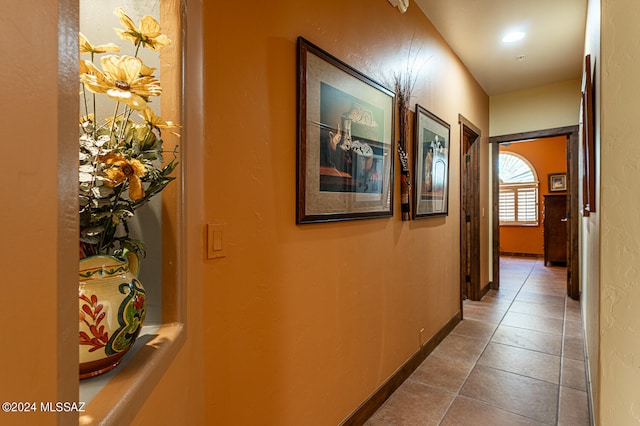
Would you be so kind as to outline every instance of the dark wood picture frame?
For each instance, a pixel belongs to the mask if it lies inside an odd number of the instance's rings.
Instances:
[[[297,47],[298,134],[297,155],[297,209],[296,220],[297,224],[383,217],[391,217],[393,213],[393,189],[395,117],[395,96],[394,92],[299,36]]]
[[[582,169],[583,178],[582,193],[582,205],[583,215],[587,216],[591,213],[596,211],[595,174],[595,134],[594,91],[592,73],[591,56],[586,54],[582,85],[581,112],[580,135],[581,133]]]
[[[416,103],[415,125],[413,151],[413,215],[414,219],[448,215],[449,183],[450,131],[450,125],[420,105]]]
[[[567,174],[564,172],[560,173],[554,173],[548,174],[548,192],[559,192],[567,190]]]

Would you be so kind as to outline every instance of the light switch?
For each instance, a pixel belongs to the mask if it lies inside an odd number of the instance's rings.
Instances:
[[[213,245],[214,245],[213,250],[216,251],[221,251],[223,247],[222,241],[223,235],[223,233],[219,231],[214,230]]]
[[[207,258],[210,259],[220,258],[226,256],[226,224],[207,224]]]

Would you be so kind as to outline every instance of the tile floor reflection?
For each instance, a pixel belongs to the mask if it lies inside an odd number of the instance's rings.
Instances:
[[[566,297],[566,268],[553,266],[544,267],[542,260],[504,256],[501,260],[501,287],[499,291],[492,290],[479,302],[465,301],[463,308],[464,318],[412,375],[367,422],[367,426],[416,425],[449,425],[453,426],[474,425],[547,425],[586,426],[590,425],[584,357],[584,345],[579,302]]]

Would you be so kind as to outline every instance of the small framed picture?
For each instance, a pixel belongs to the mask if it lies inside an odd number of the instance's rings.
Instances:
[[[549,192],[553,192],[566,191],[567,187],[566,182],[566,173],[554,173],[548,175],[548,180]]]
[[[450,125],[418,104],[416,104],[416,114],[414,140],[413,196],[414,202],[413,217],[415,219],[447,215],[448,211]]]

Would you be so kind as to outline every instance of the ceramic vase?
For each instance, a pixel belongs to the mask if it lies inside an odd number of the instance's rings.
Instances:
[[[79,275],[79,336],[80,378],[84,379],[105,373],[113,369],[120,363],[122,358],[133,345],[140,332],[145,318],[146,308],[146,296],[144,288],[138,279],[138,257],[132,254],[125,262],[112,256],[102,255],[91,256],[80,260]]]

